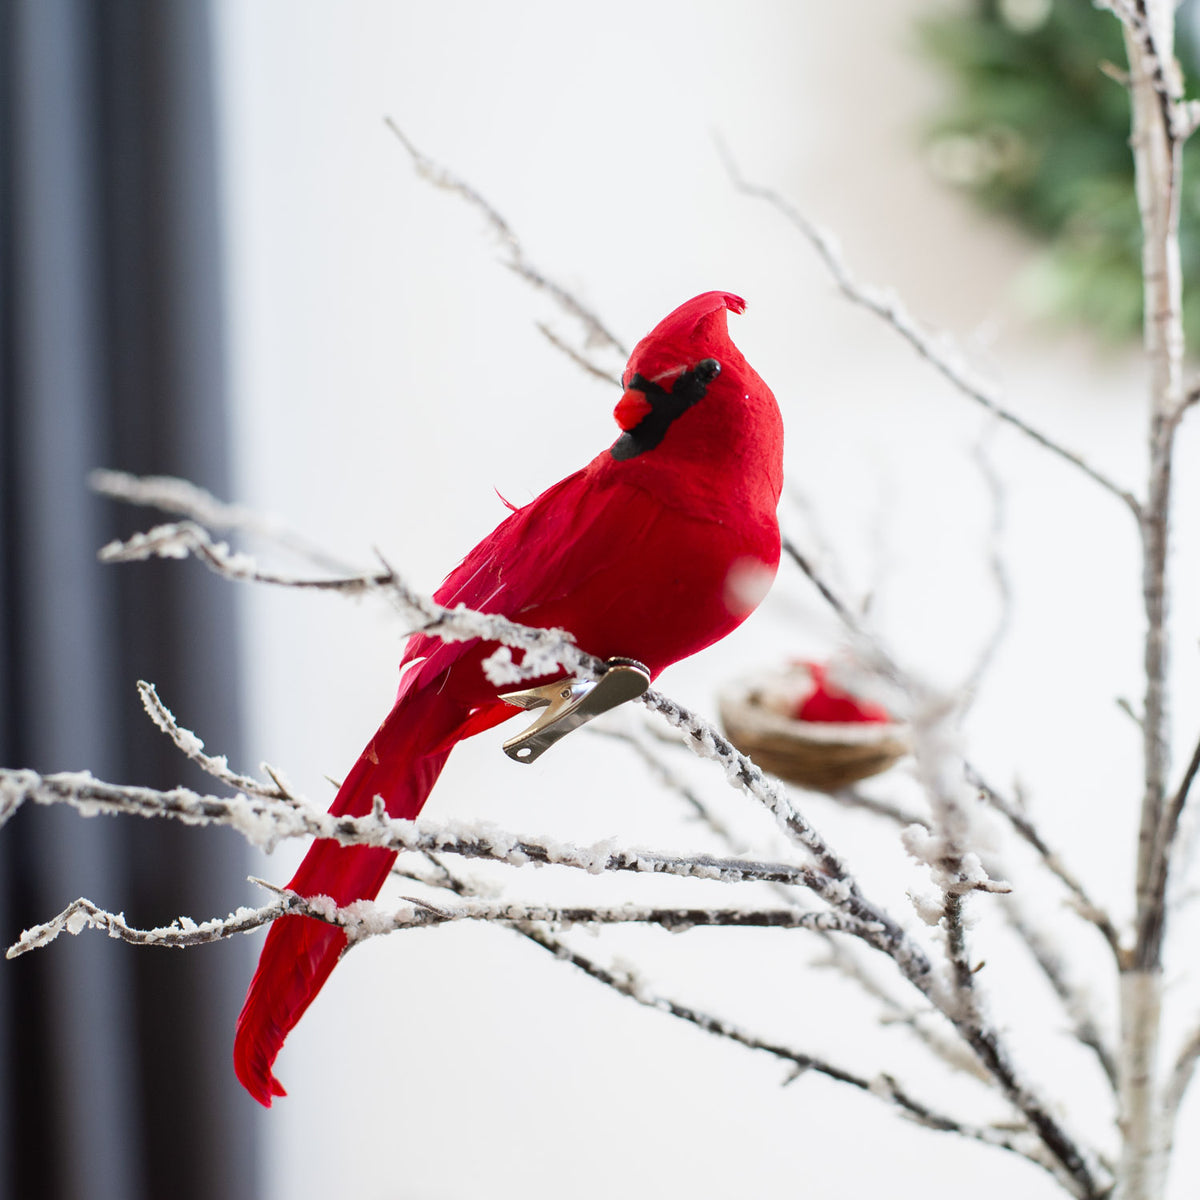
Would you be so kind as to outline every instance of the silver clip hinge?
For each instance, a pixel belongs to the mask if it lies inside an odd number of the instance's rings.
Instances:
[[[604,674],[597,681],[581,680],[570,676],[535,688],[503,694],[499,698],[510,704],[527,710],[544,709],[531,726],[503,743],[504,752],[516,761],[527,764],[533,762],[555,743],[572,731],[605,712],[644,693],[650,685],[650,671],[642,664],[633,659],[615,658],[609,660]]]

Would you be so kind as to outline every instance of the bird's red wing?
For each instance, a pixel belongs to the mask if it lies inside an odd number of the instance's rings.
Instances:
[[[772,562],[769,545],[760,548],[726,525],[690,515],[658,499],[605,462],[603,456],[587,468],[573,474],[509,516],[452,571],[434,597],[440,604],[502,614],[526,625],[563,628],[574,636],[580,648],[599,657],[626,656],[641,659],[656,673],[670,663],[711,643],[737,625],[745,614],[732,615],[723,607],[725,576],[731,564],[746,555]],[[425,658],[418,671],[424,684],[452,662],[492,652],[492,645],[469,650],[460,643],[441,646],[434,637],[413,638],[405,659]]]
[[[559,619],[555,622],[580,637],[580,625],[605,588],[619,592],[638,577],[637,563],[658,516],[649,497],[639,489],[616,486],[593,466],[572,474],[512,514],[476,546],[448,576],[434,596],[438,603],[451,607],[461,604],[477,611],[502,614],[522,623],[545,627],[550,623],[541,615],[552,610]],[[435,639],[423,638],[405,657],[421,655],[442,658],[428,643]],[[580,641],[581,648],[600,654]]]
[[[433,596],[438,604],[451,608],[461,605],[472,610],[503,615],[522,621],[520,614],[545,588],[559,595],[564,590],[571,567],[569,550],[572,528],[587,526],[589,507],[584,503],[589,491],[585,469],[572,474],[508,516],[488,535],[480,541],[446,577]],[[434,684],[437,677],[468,658],[479,662],[496,647],[491,643],[445,642],[433,635],[416,635],[410,639],[401,662],[401,693]],[[476,704],[486,698],[488,688],[475,683]],[[499,716],[471,732],[478,732],[504,718]],[[467,685],[464,671],[455,686],[462,688]]]
[[[587,528],[599,515],[604,503],[590,477],[596,472],[585,467],[560,481],[529,503],[513,511],[492,533],[483,539],[445,579],[434,598],[445,606],[460,604],[479,611],[513,613],[549,591],[556,592],[563,588],[564,551],[569,551],[573,540],[587,537]]]

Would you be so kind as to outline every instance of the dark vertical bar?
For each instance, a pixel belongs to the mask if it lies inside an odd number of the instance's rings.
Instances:
[[[105,631],[111,617],[111,593],[94,559],[100,521],[83,481],[96,453],[105,407],[98,369],[96,178],[88,105],[92,61],[90,32],[71,0],[23,1],[13,6],[8,80],[11,147],[11,305],[7,311],[11,364],[5,451],[8,581],[5,610],[9,622],[11,752],[19,766],[116,768],[115,727],[105,719],[115,649]],[[98,944],[79,944],[78,952],[3,964],[16,989],[15,1138],[9,1143],[20,1195],[87,1196],[107,1200],[138,1193],[140,1141],[128,1045],[133,1034],[122,962]],[[117,831],[109,822],[86,829],[66,811],[25,812],[13,825],[15,915],[22,926],[60,908],[65,898],[110,888],[118,869]],[[59,1150],[30,1153],[50,1135]]]
[[[181,718],[223,751],[236,755],[238,721],[235,598],[220,582],[176,563],[101,569],[96,547],[143,517],[100,502],[86,491],[85,476],[95,465],[185,475],[219,492],[228,492],[219,194],[210,5],[192,0],[0,0],[0,625],[0,763],[46,770],[90,768],[102,777],[161,785],[201,782],[141,713],[133,686],[138,677],[154,678]],[[235,1085],[228,1057],[232,1026],[249,967],[250,946],[231,944],[184,954],[136,950],[93,935],[0,966],[0,1194],[49,1200],[238,1199],[256,1195],[253,1104]],[[27,809],[0,831],[0,940],[85,894],[144,923],[224,913],[244,898],[245,851],[234,835],[135,821],[85,820],[70,811]]]
[[[218,201],[210,12],[188,0],[143,5],[109,0],[102,35],[102,137],[112,163],[121,165],[105,179],[106,325],[109,391],[123,399],[112,415],[110,464],[130,471],[182,475],[220,494],[229,494]],[[191,1198],[253,1196],[256,1182],[251,1170],[230,1165],[251,1160],[251,1130],[259,1114],[232,1077],[230,1051],[233,1026],[249,971],[251,946],[230,942],[192,955],[137,954],[134,961],[149,1195]],[[157,783],[184,780],[208,788],[142,714],[132,686],[137,678],[151,678],[182,720],[225,753],[235,753],[238,726],[232,590],[194,564],[148,563],[116,571],[123,655],[124,779]],[[167,921],[179,913],[218,915],[246,897],[244,849],[230,832],[135,822],[127,836],[133,862],[131,904],[151,922]],[[117,512],[120,533],[145,520],[144,513]]]

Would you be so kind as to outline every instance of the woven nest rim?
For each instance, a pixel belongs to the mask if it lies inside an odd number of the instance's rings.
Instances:
[[[815,741],[827,744],[870,746],[892,742],[907,748],[911,746],[910,727],[903,722],[840,722],[834,723],[801,721],[784,715],[764,706],[753,698],[753,692],[762,686],[762,677],[732,681],[717,695],[723,721],[727,724],[750,725],[758,734],[773,734],[783,738],[796,739],[810,738]]]

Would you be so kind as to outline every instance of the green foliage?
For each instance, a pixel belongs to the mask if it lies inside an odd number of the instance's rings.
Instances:
[[[1084,0],[974,0],[963,13],[927,20],[919,27],[924,50],[949,73],[953,85],[949,100],[927,129],[931,166],[942,179],[967,191],[987,208],[1010,215],[1049,247],[1025,280],[1024,295],[1036,313],[1085,321],[1112,340],[1139,334],[1141,326],[1140,230],[1129,146],[1130,108],[1127,89],[1102,71],[1102,63],[1124,71],[1125,54],[1118,20]],[[1187,183],[1200,175],[1200,149],[1192,142],[1185,149],[1180,238],[1185,290],[1200,282],[1200,189]],[[1195,52],[1181,27],[1177,50],[1187,79],[1192,77]],[[1184,309],[1189,342],[1200,345],[1200,308]]]

